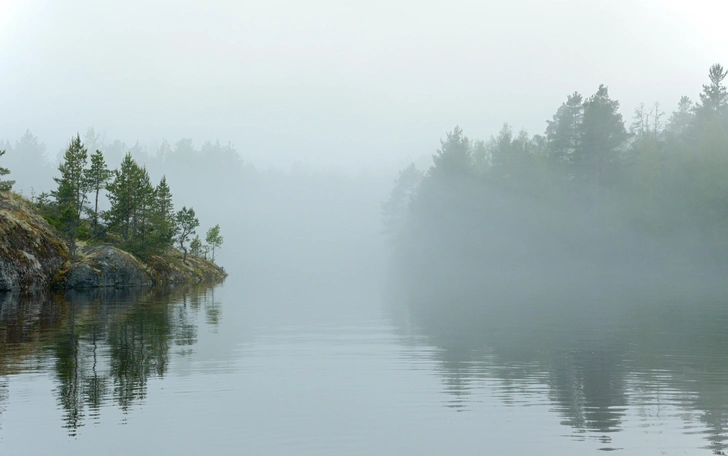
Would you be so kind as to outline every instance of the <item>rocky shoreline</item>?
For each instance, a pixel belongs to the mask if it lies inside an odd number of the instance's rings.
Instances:
[[[32,204],[21,196],[10,192],[0,192],[0,291],[29,291],[47,288],[70,289],[112,288],[152,285],[195,283],[206,281],[219,281],[228,276],[224,269],[205,259],[188,256],[184,263],[182,253],[172,248],[163,256],[153,256],[144,261],[111,245],[79,245],[75,259],[71,259],[68,249],[60,233],[47,223],[35,210]]]

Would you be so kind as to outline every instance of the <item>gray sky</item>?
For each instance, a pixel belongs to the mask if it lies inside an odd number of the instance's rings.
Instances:
[[[573,90],[591,95],[600,83],[608,84],[612,96],[620,101],[627,119],[638,102],[660,101],[668,112],[673,110],[681,94],[696,98],[711,63],[728,63],[728,30],[721,21],[728,9],[719,1],[517,0],[506,1],[338,0],[194,1],[184,0],[0,0],[0,138],[16,140],[28,127],[45,142],[52,156],[76,133],[92,125],[109,140],[154,142],[190,137],[198,144],[206,140],[232,141],[243,157],[259,165],[287,167],[297,160],[314,166],[348,169],[398,166],[433,152],[444,133],[458,123],[470,137],[483,138],[495,133],[504,121],[533,133],[543,133],[545,122]]]

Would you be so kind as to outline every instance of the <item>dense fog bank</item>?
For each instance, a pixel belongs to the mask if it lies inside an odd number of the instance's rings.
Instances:
[[[381,274],[385,252],[380,217],[380,202],[385,198],[394,173],[367,171],[353,172],[309,169],[300,164],[287,170],[259,170],[229,143],[209,142],[197,143],[190,139],[150,146],[105,140],[91,127],[77,139],[89,154],[99,149],[111,169],[124,165],[126,153],[147,173],[152,184],[164,179],[171,192],[174,208],[192,207],[201,223],[196,232],[203,238],[209,227],[220,225],[225,244],[216,253],[216,261],[235,277],[244,274],[277,287],[284,282],[301,292],[327,287],[334,288],[345,283],[362,283]],[[53,178],[58,176],[57,164],[50,158],[41,140],[27,131],[18,141],[5,140],[2,145],[7,151],[0,164],[7,165],[15,182],[13,189],[37,202],[41,193],[51,191],[56,185]],[[99,211],[108,213],[110,207],[108,188],[99,192]]]
[[[669,118],[659,105],[638,108],[629,127],[604,85],[588,98],[573,92],[548,122],[544,135],[515,134],[508,125],[487,141],[470,140],[459,127],[448,133],[433,157],[433,166],[424,173],[411,166],[403,170],[382,210],[394,249],[396,270],[405,287],[414,293],[447,295],[471,290],[476,297],[494,286],[514,286],[516,291],[535,285],[618,284],[722,279],[727,271],[728,243],[728,96],[724,82],[726,72],[721,65],[714,65],[697,103],[684,96]]]

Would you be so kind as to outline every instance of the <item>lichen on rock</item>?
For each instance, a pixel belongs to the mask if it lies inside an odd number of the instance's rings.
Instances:
[[[45,221],[34,209],[31,203],[20,196],[9,192],[0,192],[0,291],[34,290],[47,287],[57,272],[68,260],[68,251],[58,232]]]

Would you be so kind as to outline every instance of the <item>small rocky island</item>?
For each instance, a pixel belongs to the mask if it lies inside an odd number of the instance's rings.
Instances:
[[[143,260],[112,245],[77,242],[75,256],[71,255],[63,234],[49,224],[39,213],[34,204],[21,196],[11,192],[0,192],[0,291],[27,291],[51,288],[81,289],[88,288],[141,286],[146,285],[194,283],[205,281],[218,281],[224,279],[227,275],[223,268],[204,258],[188,255],[184,259],[184,253],[170,246],[163,254],[152,255]]]

